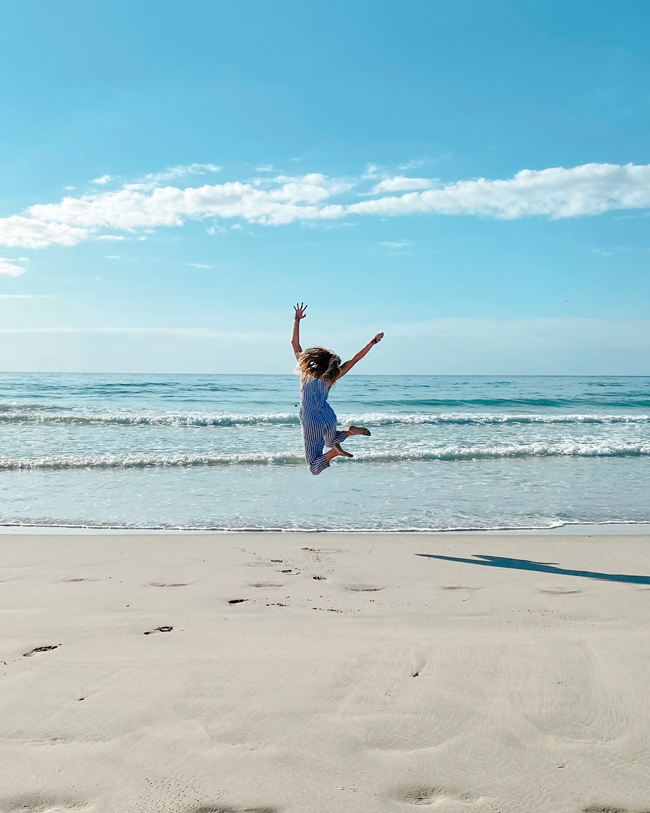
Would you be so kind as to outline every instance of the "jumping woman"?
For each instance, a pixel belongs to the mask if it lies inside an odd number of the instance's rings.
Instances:
[[[337,431],[337,417],[327,401],[331,387],[369,352],[371,348],[383,338],[384,334],[380,332],[360,351],[350,360],[342,364],[339,356],[322,347],[311,347],[303,352],[300,343],[300,321],[305,318],[307,306],[301,303],[294,306],[295,313],[292,337],[292,345],[297,361],[297,369],[301,376],[300,418],[304,440],[306,461],[311,473],[317,475],[330,466],[330,461],[337,456],[350,457],[354,456],[341,448],[340,443],[352,435],[370,436],[370,432],[367,428],[359,426],[350,426],[348,430]],[[326,445],[332,448],[324,454],[324,449]]]

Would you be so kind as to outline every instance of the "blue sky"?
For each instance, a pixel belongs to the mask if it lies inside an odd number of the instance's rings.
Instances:
[[[443,0],[324,2],[211,2],[38,0],[4,4],[0,72],[0,370],[284,373],[293,367],[288,341],[293,301],[309,301],[304,343],[323,343],[348,356],[381,328],[388,336],[359,372],[611,374],[650,374],[650,219],[650,77],[647,41],[650,7],[647,2]]]

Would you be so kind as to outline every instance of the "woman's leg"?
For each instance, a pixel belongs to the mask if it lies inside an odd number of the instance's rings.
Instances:
[[[305,450],[305,456],[307,464],[311,473],[318,476],[325,468],[329,467],[329,459],[324,453],[325,440],[322,426],[318,423],[303,423],[302,425]]]
[[[335,414],[328,404],[327,406],[323,411],[325,419],[324,436],[324,440],[326,445],[333,448],[341,443],[349,436],[349,432],[340,430],[337,430],[337,419]]]
[[[330,465],[330,461],[336,456],[353,457],[353,455],[343,450],[339,445],[352,434],[370,434],[367,430],[363,432],[359,431],[363,427],[351,427],[348,431],[337,430],[337,419],[332,409],[327,406],[320,415],[318,421],[302,424],[306,460],[311,473],[317,475]],[[332,447],[326,454],[323,453],[325,445]]]

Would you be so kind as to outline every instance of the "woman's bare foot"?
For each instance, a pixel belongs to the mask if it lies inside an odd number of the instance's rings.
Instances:
[[[331,450],[326,453],[325,457],[328,463],[335,457],[340,456],[351,458],[353,457],[353,455],[343,450],[339,444],[334,444]]]
[[[370,436],[371,432],[366,428],[362,426],[351,426],[347,431],[347,436],[353,435],[357,435]]]

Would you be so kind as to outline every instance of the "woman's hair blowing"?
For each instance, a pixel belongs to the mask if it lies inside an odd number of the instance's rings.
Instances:
[[[297,359],[297,369],[305,378],[318,379],[323,379],[331,385],[334,383],[339,376],[341,371],[341,360],[339,356],[332,352],[322,347],[311,347],[300,353]]]

